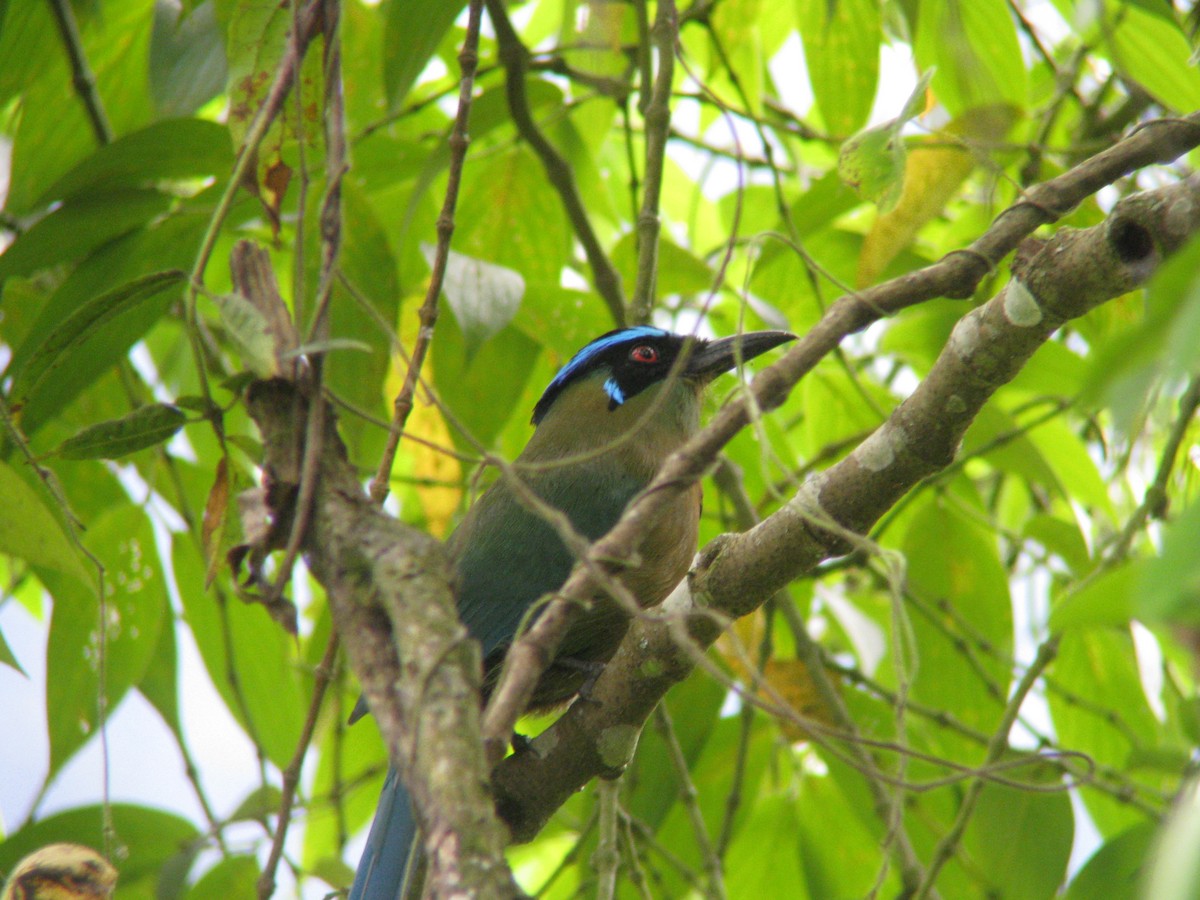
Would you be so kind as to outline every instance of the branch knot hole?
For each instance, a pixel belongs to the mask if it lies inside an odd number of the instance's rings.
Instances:
[[[1119,259],[1127,265],[1135,265],[1146,261],[1155,254],[1155,245],[1151,232],[1141,224],[1126,218],[1119,217],[1113,223],[1109,233],[1109,239]]]

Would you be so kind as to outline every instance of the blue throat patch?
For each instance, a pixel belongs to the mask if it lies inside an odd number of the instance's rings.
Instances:
[[[610,399],[610,409],[623,404],[625,401],[625,396],[616,379],[610,376],[605,382],[603,386]]]

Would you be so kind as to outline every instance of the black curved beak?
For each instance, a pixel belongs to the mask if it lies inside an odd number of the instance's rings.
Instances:
[[[697,341],[686,364],[683,375],[690,378],[711,378],[750,360],[779,345],[797,339],[796,335],[781,331],[760,331],[751,332],[711,341]]]

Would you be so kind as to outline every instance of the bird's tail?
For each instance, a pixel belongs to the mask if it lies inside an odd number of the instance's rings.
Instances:
[[[407,888],[405,882],[410,872],[410,856],[414,856],[417,834],[417,826],[409,796],[395,769],[390,767],[384,783],[379,803],[363,854],[357,869],[348,900],[397,900]]]

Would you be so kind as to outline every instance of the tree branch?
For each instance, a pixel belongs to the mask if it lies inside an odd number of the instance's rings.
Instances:
[[[980,280],[1037,227],[1063,215],[1095,191],[1127,173],[1157,161],[1170,161],[1200,143],[1200,112],[1186,118],[1151,122],[1117,145],[1064,174],[1027,192],[1022,200],[1004,211],[984,234],[969,246],[923,269],[837,300],[819,321],[780,361],[759,373],[743,395],[720,411],[710,424],[668,458],[651,484],[633,500],[611,531],[592,545],[588,560],[578,562],[557,597],[509,649],[509,661],[489,703],[483,724],[485,741],[494,746],[506,743],[536,684],[573,621],[598,588],[591,572],[597,564],[616,574],[633,559],[640,542],[661,511],[703,476],[723,446],[750,422],[752,413],[777,408],[795,385],[846,337],[884,316],[935,297],[970,298]],[[771,590],[755,591],[754,597],[768,596]]]
[[[430,882],[438,896],[521,897],[502,855],[507,835],[493,812],[479,730],[480,651],[458,620],[449,586],[450,569],[437,540],[382,513],[364,494],[337,434],[334,412],[326,408],[310,518],[303,545],[306,562],[325,590],[335,625],[388,748],[389,757],[409,789],[425,836]],[[264,485],[276,535],[287,534],[304,464],[305,435],[313,414],[306,384],[277,379],[253,382],[247,394],[247,409],[261,431],[264,450]],[[270,266],[262,251],[235,254],[234,284],[244,293],[263,281],[247,275],[248,268]],[[253,303],[282,303],[282,299],[249,295]]]
[[[866,532],[887,509],[924,477],[951,462],[963,432],[993,392],[1008,381],[1062,323],[1136,287],[1200,225],[1200,177],[1122,200],[1103,224],[1081,231],[1062,229],[1014,274],[1013,280],[994,299],[964,316],[928,377],[879,429],[843,461],[807,482],[783,508],[750,531],[723,539],[658,610],[648,611],[632,625],[629,634],[592,689],[592,703],[575,704],[524,753],[503,760],[492,776],[502,814],[518,839],[529,839],[570,795],[592,777],[620,771],[632,753],[640,728],[668,688],[691,672],[698,647],[706,647],[719,635],[722,621],[749,613],[783,585],[805,574],[830,555],[845,552],[848,537]],[[760,375],[751,389],[763,401],[783,389],[774,379],[803,347]],[[681,453],[663,471],[686,471],[700,462]],[[640,520],[629,518],[647,498],[643,494],[617,528]],[[612,545],[616,530],[593,546],[593,554]],[[702,435],[687,448],[694,453],[715,438]],[[680,633],[686,633],[696,646],[682,646]],[[727,407],[717,421],[738,416]],[[772,383],[759,384],[771,373]]]

